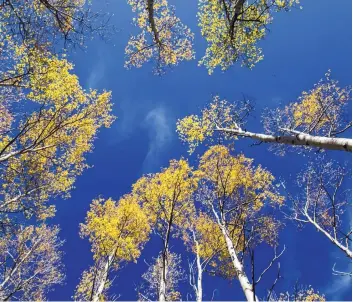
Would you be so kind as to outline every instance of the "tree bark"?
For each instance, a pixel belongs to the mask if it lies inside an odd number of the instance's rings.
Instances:
[[[239,129],[221,128],[217,128],[216,131],[220,131],[224,133],[236,136],[243,137],[248,137],[262,142],[271,143],[283,144],[297,146],[301,146],[316,147],[328,150],[337,150],[349,152],[352,152],[352,139],[344,138],[334,138],[318,136],[315,136],[303,133],[298,133],[295,135],[288,135],[278,136],[270,135],[259,133],[255,133]]]
[[[160,282],[159,291],[159,301],[161,302],[165,302],[166,300],[166,283],[167,267],[166,258],[163,254],[162,258],[162,262]]]
[[[324,229],[307,214],[305,214],[305,215],[310,223],[314,225],[318,231],[322,232],[329,240],[345,253],[348,257],[352,259],[352,251],[347,247],[342,244],[335,238],[329,233]]]
[[[160,41],[158,29],[156,28],[156,24],[154,18],[154,0],[147,0],[147,4],[148,18],[151,28],[152,31],[154,36],[155,42],[156,43],[161,47],[162,46],[162,42]]]
[[[102,272],[99,272],[100,275],[98,279],[99,284],[98,285],[97,290],[94,290],[92,297],[92,301],[94,302],[98,302],[100,297],[102,294],[104,290],[105,285],[107,281],[109,270],[110,267],[114,259],[116,250],[115,248],[112,253],[109,255],[107,260],[104,265],[103,270]],[[91,286],[95,286],[94,284]]]
[[[221,216],[221,219],[212,205],[212,210],[216,218],[218,224],[225,239],[228,251],[237,274],[237,276],[245,296],[248,302],[257,302],[259,301],[253,290],[253,287],[245,273],[243,266],[239,260],[237,256],[235,248],[233,243],[228,233],[228,231],[224,223],[224,220]]]
[[[196,300],[197,302],[201,302],[202,300],[203,291],[202,290],[202,276],[203,272],[200,255],[199,252],[199,245],[194,232],[193,233],[193,238],[196,248],[196,256],[197,274],[197,281],[195,289]]]
[[[162,254],[161,273],[159,291],[159,301],[165,302],[167,300],[166,297],[166,284],[168,269],[167,257],[168,253],[169,238],[171,229],[171,225],[172,217],[174,215],[171,215],[170,221],[169,221],[167,233],[164,242],[164,246]]]
[[[29,251],[21,258],[18,257],[13,265],[13,266],[10,272],[0,285],[0,291],[2,291],[6,284],[18,270],[21,266],[27,259],[27,258],[31,256],[31,255],[37,247],[37,245],[40,242],[41,238],[39,238],[33,245]],[[19,260],[18,262],[16,261]]]

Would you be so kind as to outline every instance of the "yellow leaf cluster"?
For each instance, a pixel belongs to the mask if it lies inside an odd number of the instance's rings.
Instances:
[[[76,301],[88,301],[92,300],[92,296],[93,290],[97,287],[96,283],[98,283],[97,280],[97,274],[99,274],[98,269],[95,267],[90,267],[90,269],[83,272],[80,281],[75,290],[74,299]],[[105,292],[106,292],[111,284],[109,281],[104,283],[104,289],[102,293],[99,297],[99,301],[106,301],[110,300],[107,297]]]
[[[189,153],[192,153],[198,145],[208,138],[212,136],[217,129],[222,128],[232,129],[236,128],[236,123],[235,118],[237,115],[237,111],[236,107],[225,100],[221,100],[219,96],[215,96],[213,100],[208,107],[202,109],[200,116],[196,115],[190,115],[178,120],[177,123],[177,132],[181,140],[189,145]]]
[[[180,225],[183,221],[193,210],[191,199],[192,193],[197,189],[197,180],[194,176],[191,168],[186,160],[182,159],[178,161],[174,160],[170,161],[170,165],[159,173],[145,176],[139,179],[133,186],[133,193],[143,204],[143,206],[149,214],[149,218],[153,224],[156,223],[168,223],[172,216],[172,224]]]
[[[197,172],[197,176],[213,184],[218,197],[223,197],[241,196],[252,201],[248,207],[255,211],[260,210],[267,199],[272,203],[282,204],[283,198],[276,191],[273,185],[274,177],[271,173],[260,166],[252,167],[253,160],[247,158],[243,155],[239,155],[235,157],[230,154],[229,149],[221,145],[216,145],[208,149],[200,159],[199,169]]]
[[[26,91],[26,99],[34,110],[31,114],[16,123],[17,129],[9,134],[0,138],[0,161],[7,163],[6,168],[0,170],[3,181],[2,185],[4,192],[10,199],[21,192],[27,200],[26,202],[22,199],[12,203],[8,209],[12,211],[21,210],[22,205],[26,203],[26,208],[30,208],[29,216],[36,212],[42,212],[37,216],[48,217],[53,214],[53,208],[48,208],[49,212],[44,214],[44,204],[51,195],[58,194],[66,195],[72,187],[76,177],[86,168],[85,155],[93,149],[93,142],[100,127],[109,127],[114,119],[112,113],[111,92],[84,91],[79,84],[77,76],[71,73],[73,66],[64,59],[59,59],[55,57],[44,57],[40,56],[36,73],[30,76]]]
[[[266,33],[266,27],[272,20],[273,11],[278,11],[282,9],[288,10],[293,5],[299,2],[295,0],[273,1],[266,0],[256,1],[229,1],[207,0],[200,0],[198,17],[201,33],[205,38],[208,44],[204,57],[200,60],[199,64],[205,66],[208,70],[209,74],[212,74],[215,68],[219,67],[223,70],[227,69],[236,62],[240,61],[242,65],[250,68],[254,67],[256,63],[263,59],[262,50],[256,45],[259,40],[263,39]]]
[[[161,73],[165,67],[174,66],[184,60],[191,60],[194,56],[194,52],[192,48],[193,35],[188,27],[181,23],[179,18],[175,16],[173,7],[169,6],[167,0],[127,0],[132,7],[133,11],[137,13],[137,18],[135,18],[135,25],[142,31],[137,35],[131,37],[125,50],[127,56],[127,60],[125,64],[126,68],[135,67],[140,67],[146,62],[152,59],[157,61],[156,73]]]
[[[141,208],[134,196],[130,195],[124,195],[117,203],[111,199],[104,200],[102,199],[93,200],[90,210],[87,214],[86,223],[81,225],[81,236],[88,236],[91,243],[95,258],[98,259],[103,256],[108,256],[114,253],[115,261],[116,264],[123,261],[135,261],[140,255],[143,244],[147,241],[150,232],[150,228],[146,214]]]
[[[198,251],[196,251],[196,245],[192,244],[193,251],[198,253],[201,259],[209,261],[212,271],[218,275],[228,278],[233,278],[237,276],[230,258],[224,236],[221,231],[219,225],[206,214],[201,212],[194,220],[194,230],[198,244]],[[235,228],[231,233],[231,239],[237,251],[242,251],[244,244],[241,228]]]
[[[350,87],[340,88],[337,81],[331,79],[331,74],[330,70],[325,75],[325,79],[321,79],[310,92],[303,92],[297,102],[292,103],[285,108],[284,113],[290,122],[292,127],[297,128],[305,132],[326,135],[333,131],[336,131],[341,125],[345,105],[349,102],[351,90]]]
[[[306,288],[296,289],[296,290],[294,294],[285,293],[281,293],[279,296],[277,300],[282,301],[291,301],[289,300],[298,301],[311,301],[309,302],[317,301],[322,302],[326,301],[325,296],[321,294],[310,286]]]

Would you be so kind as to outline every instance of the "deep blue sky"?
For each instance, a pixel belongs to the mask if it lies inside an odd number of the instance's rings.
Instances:
[[[119,30],[108,44],[97,39],[89,43],[86,51],[77,50],[68,57],[75,65],[75,70],[83,87],[113,90],[114,112],[118,118],[111,128],[100,132],[93,153],[88,155],[88,162],[94,166],[79,177],[70,199],[57,201],[57,216],[52,221],[61,225],[61,237],[66,240],[64,261],[67,275],[66,284],[49,294],[50,300],[70,300],[81,274],[93,262],[88,241],[80,239],[78,234],[79,224],[83,221],[92,199],[100,195],[117,199],[122,195],[129,192],[132,184],[144,173],[156,172],[172,158],[187,157],[187,147],[180,143],[175,132],[175,120],[188,114],[196,113],[211,100],[212,95],[218,94],[230,101],[235,100],[244,93],[256,99],[258,117],[263,107],[274,107],[295,100],[303,90],[309,90],[330,68],[334,78],[340,81],[342,87],[352,83],[352,43],[351,18],[352,4],[350,0],[332,1],[327,0],[313,1],[302,1],[303,10],[276,14],[268,36],[260,43],[266,58],[251,71],[237,65],[225,72],[217,71],[210,77],[204,67],[197,67],[197,61],[204,53],[205,43],[199,33],[196,19],[197,1],[184,0],[172,2],[176,5],[176,13],[195,33],[196,60],[183,63],[163,77],[152,76],[152,64],[145,65],[142,69],[124,70],[124,49],[130,34],[135,30],[131,24],[133,15],[127,1],[111,1],[110,5],[101,4],[100,9],[114,13],[112,21]],[[281,234],[280,243],[288,248],[281,259],[282,277],[277,290],[282,291],[290,290],[298,278],[301,284],[310,285],[326,294],[327,300],[351,300],[351,279],[331,275],[332,265],[336,262],[340,269],[349,270],[350,262],[342,258],[340,252],[310,226],[299,232],[289,221],[286,228]],[[237,141],[235,150],[255,159],[255,163],[261,164],[285,180],[290,193],[296,193],[292,185],[295,174],[305,167],[306,158],[299,156],[278,157],[269,152],[266,146],[249,147],[250,141]],[[139,283],[141,275],[147,268],[142,259],[149,261],[156,256],[161,245],[157,238],[151,238],[137,264],[129,264],[118,273],[113,290],[124,300],[136,300],[135,285]],[[205,300],[211,299],[212,291],[216,289],[215,300],[243,300],[243,295],[236,279],[232,282],[217,278],[205,277]],[[271,258],[269,250],[260,248],[259,267]],[[274,279],[273,271],[259,289],[259,296],[264,298],[266,286]],[[344,161],[350,161],[350,155],[332,151],[329,156]],[[187,256],[181,242],[173,241],[174,251],[183,252],[185,262]],[[258,118],[250,121],[248,126],[256,130],[261,129]],[[184,300],[191,290],[186,283],[180,286]]]

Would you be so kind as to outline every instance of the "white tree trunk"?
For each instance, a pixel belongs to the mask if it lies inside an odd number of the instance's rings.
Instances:
[[[250,282],[244,270],[243,266],[239,260],[237,256],[235,248],[233,243],[228,233],[228,231],[226,227],[222,218],[220,220],[220,218],[213,206],[212,205],[212,210],[216,218],[218,224],[221,230],[226,242],[228,251],[237,274],[237,276],[245,296],[248,302],[256,302],[259,300],[258,299],[254,293],[252,284]]]
[[[241,137],[247,137],[263,142],[283,144],[297,146],[303,146],[316,147],[329,150],[338,150],[343,151],[352,152],[352,139],[342,138],[331,138],[327,137],[315,136],[303,133],[298,133],[294,135],[289,135],[277,136],[250,132],[239,129],[222,128],[218,128],[215,130],[229,134]]]
[[[199,245],[194,232],[192,232],[195,245],[196,249],[196,256],[197,274],[197,282],[195,286],[194,285],[195,290],[196,300],[197,302],[201,302],[202,300],[203,291],[202,290],[202,278],[203,270],[201,262],[201,260],[199,252]]]
[[[18,262],[14,260],[15,262],[12,267],[11,271],[9,272],[7,276],[0,285],[0,290],[1,292],[7,283],[18,270],[21,266],[31,255],[37,247],[37,244],[40,242],[41,238],[38,239],[32,246],[30,250],[20,258],[16,259],[19,260]]]
[[[168,251],[168,242],[170,226],[169,224],[169,228],[166,237],[167,239],[165,240],[163,253],[162,254],[161,268],[161,272],[159,288],[159,301],[165,302],[167,300],[166,297],[166,290],[167,292],[166,284],[168,269],[168,263],[167,259]]]
[[[197,268],[197,285],[196,300],[197,302],[201,302],[202,300],[202,274],[203,272],[199,255],[197,254],[196,258]]]
[[[159,292],[159,301],[164,302],[166,301],[166,282],[167,268],[166,261],[162,259],[161,275],[160,279]]]
[[[239,260],[238,258],[232,241],[228,235],[228,233],[225,227],[224,226],[220,226],[226,242],[229,254],[230,254],[235,270],[236,270],[239,281],[247,300],[247,301],[252,302],[258,301],[258,299],[254,294],[252,285],[249,281],[248,277],[247,277],[242,265]]]
[[[102,271],[99,270],[98,274],[99,274],[98,278],[98,283],[97,290],[93,290],[92,301],[94,302],[98,302],[100,297],[104,291],[105,285],[107,281],[109,270],[110,267],[114,259],[116,250],[115,248],[112,253],[109,256],[106,262],[104,263]],[[91,285],[94,286],[95,286],[95,284]]]
[[[324,229],[315,221],[306,213],[305,215],[310,223],[314,225],[318,231],[322,232],[328,239],[345,253],[348,257],[352,259],[352,252],[349,248],[348,246],[345,246],[338,241],[337,238],[334,237]]]

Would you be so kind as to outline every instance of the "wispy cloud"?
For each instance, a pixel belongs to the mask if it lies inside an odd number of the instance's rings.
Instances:
[[[352,291],[352,278],[347,275],[336,275],[332,274],[330,280],[323,291],[330,300],[334,300],[336,301],[343,300],[348,293]],[[352,268],[351,263],[346,257],[342,257],[342,251],[335,247],[330,254],[330,259],[331,259],[330,263],[335,263],[335,270],[340,271],[347,273],[351,272]],[[346,215],[347,217],[346,221],[350,221],[351,218]],[[351,223],[349,229],[352,229]]]
[[[101,53],[97,56],[99,57],[96,63],[92,69],[88,77],[86,82],[86,86],[89,88],[97,88],[97,86],[102,79],[103,79],[105,71],[105,62],[104,57]]]
[[[161,104],[156,104],[147,100],[143,102],[134,102],[129,99],[123,99],[118,102],[118,119],[116,123],[114,123],[115,135],[111,137],[109,143],[113,145],[125,141],[135,134],[144,135],[146,132],[148,137],[147,145],[140,145],[141,150],[147,150],[141,168],[143,173],[151,172],[154,170],[158,169],[161,163],[159,158],[169,149],[167,149],[173,138],[175,123],[175,119],[169,110]]]
[[[324,291],[325,295],[331,300],[335,301],[339,301],[343,299],[347,294],[347,293],[351,291],[352,285],[352,278],[349,276],[335,276],[333,275],[331,280],[333,280],[326,287]]]
[[[143,163],[143,171],[145,171],[155,167],[155,165],[159,164],[159,158],[161,154],[165,150],[167,146],[170,142],[172,137],[172,127],[171,119],[168,113],[165,108],[161,107],[156,107],[148,112],[143,122],[143,127],[147,129],[149,137],[149,142],[148,151],[146,155],[145,159]]]

